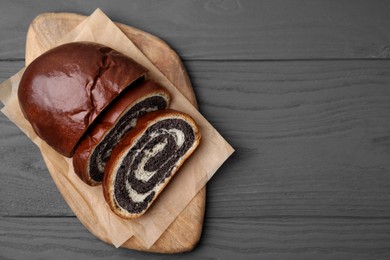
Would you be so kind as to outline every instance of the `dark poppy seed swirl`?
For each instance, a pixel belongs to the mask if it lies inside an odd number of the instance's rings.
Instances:
[[[150,113],[158,118],[151,120],[143,120],[149,123],[142,131],[138,132],[135,138],[129,133],[131,141],[125,148],[121,148],[121,158],[117,159],[114,168],[112,164],[108,166],[110,175],[108,183],[104,180],[103,184],[103,189],[107,189],[107,185],[112,185],[110,191],[111,200],[115,206],[116,209],[121,211],[130,218],[142,214],[149,206],[169,181],[192,151],[195,149],[199,142],[200,134],[194,122],[178,113],[171,110],[165,110],[169,112],[160,111]],[[151,117],[149,114],[145,117]]]

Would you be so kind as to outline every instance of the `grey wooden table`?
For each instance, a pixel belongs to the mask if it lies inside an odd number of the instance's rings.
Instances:
[[[202,113],[237,150],[208,184],[206,215],[202,238],[194,252],[173,256],[177,258],[215,259],[390,259],[390,1],[289,1],[285,0],[271,1],[206,0],[192,1],[173,0],[169,1],[80,1],[20,1],[2,0],[0,4],[0,80],[3,81],[18,71],[24,64],[26,30],[32,19],[42,12],[74,12],[88,15],[98,6],[114,20],[146,30],[166,40],[181,56],[192,80]],[[61,197],[47,171],[37,148],[10,122],[1,113],[0,118],[0,259],[106,259],[171,258],[172,256],[149,254],[123,249],[116,249],[99,241],[82,226]]]

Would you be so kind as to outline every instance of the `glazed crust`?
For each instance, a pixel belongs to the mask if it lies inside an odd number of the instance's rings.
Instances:
[[[116,99],[110,104],[107,108],[97,119],[82,138],[76,149],[72,160],[75,172],[84,182],[92,186],[100,185],[101,183],[94,181],[90,176],[88,164],[91,156],[95,148],[103,139],[108,132],[108,131],[112,129],[125,112],[138,102],[150,96],[159,95],[164,96],[169,106],[170,97],[169,92],[163,87],[152,81],[145,81],[133,86],[126,90]]]
[[[106,201],[114,213],[123,218],[128,219],[133,219],[139,217],[144,214],[153,203],[189,156],[192,154],[200,142],[201,134],[196,123],[189,115],[172,109],[167,109],[148,113],[140,118],[137,122],[136,127],[127,133],[123,139],[114,149],[106,166],[103,181],[103,194]],[[126,155],[129,149],[143,134],[148,127],[158,121],[168,118],[176,118],[174,117],[183,119],[192,126],[195,134],[195,139],[193,144],[183,157],[179,164],[172,172],[170,176],[165,181],[162,187],[158,190],[156,194],[145,210],[138,214],[134,214],[121,210],[116,204],[114,200],[114,182],[117,170],[119,168],[121,161]]]
[[[54,149],[61,154],[68,157],[72,156],[75,147],[81,137],[94,120],[114,98],[133,82],[145,75],[146,69],[128,57],[106,46],[88,42],[73,42],[56,47],[46,52],[37,58],[26,68],[19,85],[18,94],[21,109],[25,117],[31,124],[35,132]]]

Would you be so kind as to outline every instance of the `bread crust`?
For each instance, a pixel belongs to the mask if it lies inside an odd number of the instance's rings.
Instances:
[[[78,141],[95,119],[114,98],[137,79],[144,77],[147,70],[128,57],[104,45],[88,42],[74,42],[58,46],[46,52],[37,58],[26,68],[19,85],[18,96],[21,109],[25,117],[31,124],[37,135],[63,156],[71,157]]]
[[[133,219],[142,216],[154,202],[189,156],[195,151],[200,142],[201,134],[195,121],[187,114],[171,109],[167,109],[148,113],[139,119],[135,128],[128,132],[121,142],[115,147],[107,164],[106,167],[103,179],[103,194],[106,201],[114,213],[123,218],[128,219]],[[137,214],[132,214],[122,210],[117,206],[114,200],[114,182],[117,170],[128,151],[132,146],[143,134],[148,127],[158,121],[167,118],[175,118],[179,117],[191,125],[194,130],[195,136],[194,143],[180,161],[176,168],[174,168],[170,176],[165,181],[161,188],[156,193],[156,194],[145,210]]]
[[[103,139],[106,135],[116,124],[124,114],[136,104],[149,97],[158,95],[163,96],[169,106],[170,100],[170,94],[164,87],[150,80],[142,82],[126,90],[116,99],[110,104],[107,108],[97,119],[82,138],[76,149],[72,159],[75,172],[84,182],[92,186],[100,185],[102,183],[94,181],[90,176],[88,165],[89,166],[90,157],[96,147]]]

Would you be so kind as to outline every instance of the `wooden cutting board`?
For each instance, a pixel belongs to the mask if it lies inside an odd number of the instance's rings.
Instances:
[[[200,238],[202,230],[205,206],[205,201],[206,189],[203,188],[163,234],[155,244],[151,248],[147,249],[134,237],[128,240],[122,247],[150,252],[167,253],[178,253],[192,250],[196,245]],[[121,24],[115,23],[127,36],[181,92],[193,105],[197,107],[196,98],[187,74],[183,65],[177,54],[164,42],[160,39],[139,29]],[[27,35],[26,46],[26,65],[55,43],[55,41],[71,30],[87,17],[70,13],[46,13],[40,15],[34,19],[30,25]]]

